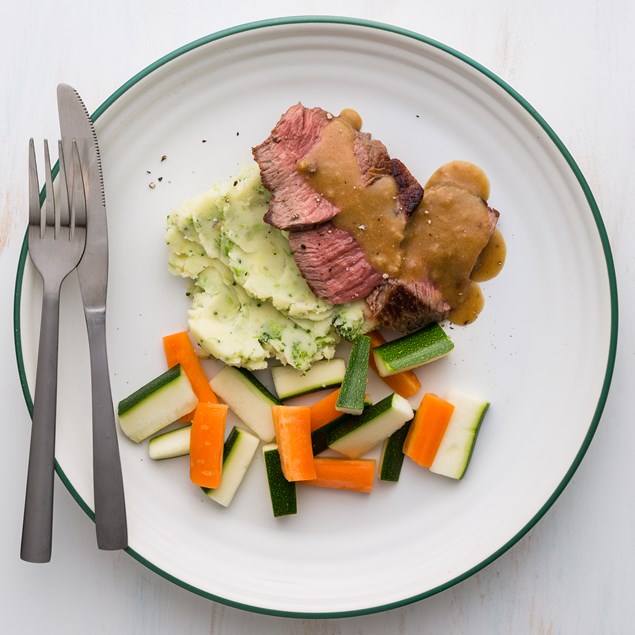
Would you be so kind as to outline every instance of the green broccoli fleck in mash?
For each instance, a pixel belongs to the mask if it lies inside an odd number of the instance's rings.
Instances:
[[[268,359],[275,358],[302,371],[307,370],[317,360],[331,358],[341,337],[352,339],[367,328],[361,301],[335,306],[317,298],[311,291],[296,265],[285,233],[262,221],[269,201],[269,192],[262,186],[257,165],[251,164],[230,181],[212,186],[209,190],[191,198],[168,215],[165,241],[169,248],[168,268],[173,274],[192,279],[192,287],[187,291],[192,303],[189,313],[189,328],[204,350],[225,363],[254,370],[266,367]]]

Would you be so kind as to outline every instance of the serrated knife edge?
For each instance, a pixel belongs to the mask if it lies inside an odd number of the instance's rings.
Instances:
[[[77,270],[85,310],[105,310],[108,273],[108,236],[106,215],[105,194],[101,157],[94,125],[86,107],[78,93],[74,88],[66,84],[59,84],[57,92],[60,126],[65,156],[69,153],[73,139],[77,140],[84,177],[87,201],[87,235],[86,250]]]

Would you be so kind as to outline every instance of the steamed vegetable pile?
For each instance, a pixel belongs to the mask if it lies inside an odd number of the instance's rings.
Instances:
[[[460,480],[467,469],[478,431],[489,403],[453,389],[444,398],[425,392],[415,412],[409,402],[422,388],[412,369],[445,357],[454,345],[438,324],[386,343],[378,331],[355,337],[347,362],[338,358],[318,361],[305,373],[288,366],[271,367],[271,376],[276,394],[271,393],[248,369],[227,365],[208,381],[188,331],[163,337],[167,370],[119,403],[119,419],[123,432],[136,443],[149,439],[149,456],[156,460],[190,455],[190,480],[219,505],[230,505],[260,445],[263,458],[263,481],[268,484],[274,517],[297,513],[297,485],[371,493],[375,480],[398,481],[405,457],[437,474]],[[375,404],[365,392],[369,367],[376,371],[393,392]],[[312,405],[296,405],[288,400],[320,391]],[[227,417],[231,410],[242,423],[228,430]],[[382,450],[379,461],[366,455],[381,444]]]
[[[443,397],[425,392],[412,410],[422,385],[411,369],[442,359],[455,347],[439,323],[387,342],[366,320],[362,301],[335,306],[315,297],[298,269],[286,233],[262,221],[271,196],[261,183],[258,167],[254,164],[227,183],[219,184],[182,204],[168,216],[166,236],[171,273],[190,279],[188,330],[163,337],[167,369],[119,403],[118,413],[122,431],[136,444],[148,439],[148,455],[156,461],[189,455],[191,482],[222,507],[230,504],[260,447],[274,517],[297,513],[297,485],[371,493],[375,480],[398,481],[405,458],[435,473],[458,480],[464,476],[488,402],[452,389]],[[375,404],[366,391],[368,372],[375,372],[392,391]],[[207,377],[198,355],[212,356],[225,364],[213,377]],[[348,359],[334,357],[341,338],[352,342]],[[274,390],[270,391],[251,371],[268,369]],[[230,426],[230,411],[240,423]],[[381,445],[380,458],[370,454]],[[294,399],[308,395],[299,406]]]

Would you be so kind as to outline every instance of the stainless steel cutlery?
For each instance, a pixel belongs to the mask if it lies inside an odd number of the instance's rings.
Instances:
[[[21,551],[22,559],[34,562],[46,562],[50,560],[53,501],[53,485],[57,391],[57,374],[60,288],[63,281],[77,266],[84,252],[86,241],[86,200],[77,144],[72,141],[72,198],[69,202],[64,155],[61,142],[59,143],[60,187],[60,201],[56,205],[48,145],[45,140],[45,203],[41,208],[34,142],[31,138],[29,146],[29,215],[28,244],[31,260],[43,279],[43,299],[31,436]]]
[[[127,547],[127,527],[124,493],[107,357],[105,318],[108,275],[108,240],[103,176],[96,134],[90,117],[78,93],[65,83],[57,86],[61,138],[59,145],[59,204],[55,202],[52,173],[48,147],[45,141],[45,202],[41,207],[33,140],[29,146],[29,220],[28,243],[31,260],[43,279],[44,291],[25,505],[21,553],[22,559],[33,562],[50,561],[51,551],[59,314],[60,285],[72,270],[77,270],[88,333],[91,369],[94,495],[97,542],[100,549],[121,549]]]

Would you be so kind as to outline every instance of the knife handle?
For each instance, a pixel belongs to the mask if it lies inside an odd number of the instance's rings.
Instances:
[[[51,558],[54,485],[54,468],[56,413],[59,322],[59,287],[50,290],[45,287],[43,299],[32,423],[21,547],[21,559],[28,562],[39,563],[49,562]]]
[[[93,422],[93,472],[95,515],[96,530],[98,547],[105,550],[125,549],[128,545],[126,512],[123,483],[108,365],[106,341],[105,315],[103,311],[86,311],[90,355]]]

